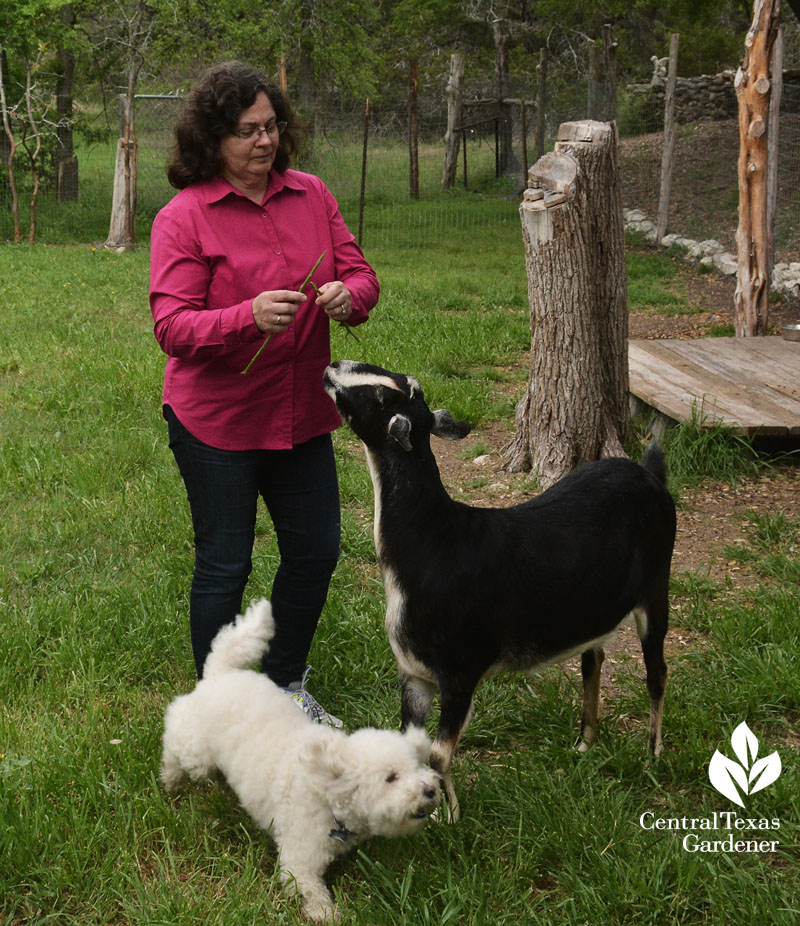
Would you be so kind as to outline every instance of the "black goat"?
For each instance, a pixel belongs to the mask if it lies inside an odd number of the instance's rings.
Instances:
[[[507,671],[530,671],[581,653],[584,697],[579,745],[585,750],[596,739],[602,645],[627,616],[634,615],[642,647],[651,704],[649,746],[654,755],[661,752],[661,727],[666,674],[663,645],[668,625],[668,584],[676,525],[675,506],[665,486],[664,457],[655,443],[649,447],[640,466],[626,458],[607,459],[582,466],[540,495],[513,508],[497,509],[473,507],[452,500],[442,486],[429,435],[461,440],[470,430],[469,424],[454,421],[447,411],[430,411],[416,379],[362,363],[339,361],[326,369],[324,382],[341,415],[364,444],[375,491],[375,541],[386,590],[386,628],[399,670],[402,688],[402,727],[425,724],[437,688],[441,693],[441,714],[430,763],[442,774],[452,814],[459,815],[451,774],[452,758],[471,711],[473,694],[481,678]]]

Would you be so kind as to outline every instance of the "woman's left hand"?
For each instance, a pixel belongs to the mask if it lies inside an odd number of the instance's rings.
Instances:
[[[341,281],[332,281],[322,285],[319,289],[319,293],[316,302],[333,321],[345,322],[353,312],[351,293]]]

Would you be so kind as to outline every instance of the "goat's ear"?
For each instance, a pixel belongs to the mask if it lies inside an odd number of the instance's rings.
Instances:
[[[434,435],[440,438],[448,440],[460,440],[466,437],[471,431],[471,426],[468,422],[462,421],[455,421],[448,410],[440,409],[433,412],[434,422],[431,430]]]
[[[389,435],[407,452],[412,450],[412,446],[410,440],[411,426],[411,421],[405,415],[395,414],[389,422],[388,431]]]

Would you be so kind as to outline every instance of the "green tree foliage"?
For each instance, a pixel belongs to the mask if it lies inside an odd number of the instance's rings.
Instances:
[[[685,76],[702,73],[712,73],[737,64],[742,55],[743,39],[751,19],[751,4],[742,0],[621,0],[540,0],[535,5],[539,19],[545,23],[547,30],[562,29],[594,39],[600,36],[605,23],[611,23],[618,46],[618,62],[621,74],[633,79],[642,79],[649,76],[650,56],[667,56],[671,33],[680,33],[679,73]]]
[[[166,15],[154,42],[159,60],[183,63],[194,74],[210,63],[239,57],[277,77],[282,58],[293,97],[301,108],[312,107],[320,97],[359,98],[375,93],[379,59],[374,38],[381,11],[369,0],[177,0],[166,4]]]

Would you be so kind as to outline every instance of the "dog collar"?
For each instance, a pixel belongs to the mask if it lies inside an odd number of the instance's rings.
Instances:
[[[335,827],[330,830],[329,837],[330,838],[338,840],[342,842],[347,842],[352,837],[356,835],[354,832],[350,831],[347,827],[334,817]]]

